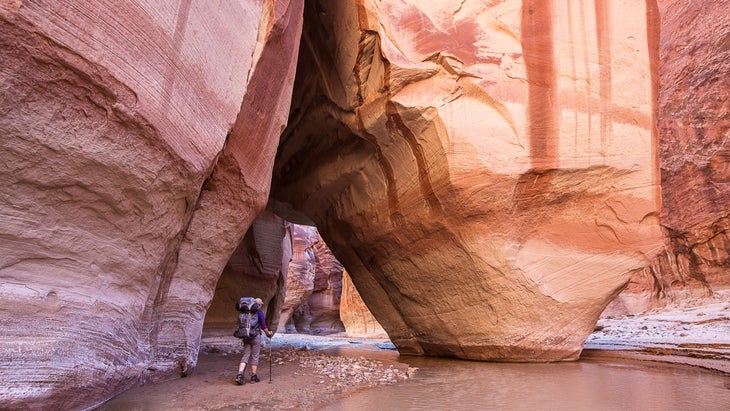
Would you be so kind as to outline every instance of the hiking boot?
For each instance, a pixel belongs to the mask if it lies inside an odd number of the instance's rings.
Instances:
[[[260,380],[256,374],[253,374],[251,377],[251,383],[256,383],[260,382]]]
[[[243,385],[244,383],[244,378],[243,374],[237,374],[235,381],[238,385]]]

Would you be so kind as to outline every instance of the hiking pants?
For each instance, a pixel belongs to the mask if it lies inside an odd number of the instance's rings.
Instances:
[[[242,358],[240,362],[258,366],[259,361],[259,357],[261,346],[261,334],[258,334],[253,338],[247,341],[246,339],[242,339],[244,349]],[[249,361],[250,356],[251,358],[250,364]]]

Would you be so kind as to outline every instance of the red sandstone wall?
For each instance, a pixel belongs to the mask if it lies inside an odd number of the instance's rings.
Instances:
[[[718,292],[730,288],[730,238],[728,234],[730,210],[730,17],[728,1],[711,2],[694,0],[660,0],[658,5],[661,18],[661,34],[659,44],[659,87],[657,113],[659,136],[658,155],[661,166],[662,206],[661,219],[665,240],[663,251],[647,268],[633,276],[628,287],[604,314],[636,313],[658,307],[698,303]]]

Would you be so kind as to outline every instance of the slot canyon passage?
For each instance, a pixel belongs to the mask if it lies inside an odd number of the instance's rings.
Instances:
[[[365,305],[401,354],[506,362],[551,362],[577,360],[600,317],[671,311],[715,301],[730,302],[729,163],[730,18],[727,1],[645,0],[590,1],[241,0],[211,4],[200,2],[0,0],[0,310],[0,409],[90,409],[131,388],[190,374],[197,365],[203,328],[225,325],[235,319],[234,302],[244,292],[263,297],[270,327],[283,331],[293,311],[286,303],[296,288],[285,280],[289,271],[311,272],[311,256],[296,255],[297,241],[316,242],[304,226],[314,226],[346,271]],[[366,309],[355,305],[341,314],[353,333],[373,328]]]

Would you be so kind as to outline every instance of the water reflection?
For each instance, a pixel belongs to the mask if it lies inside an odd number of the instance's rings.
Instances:
[[[418,373],[406,383],[363,391],[329,405],[326,410],[418,410],[423,409],[474,410],[730,410],[730,393],[727,376],[696,368],[657,363],[580,362],[539,364],[487,363],[439,359],[402,357],[399,359],[419,368]]]

